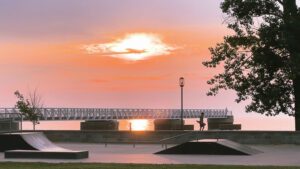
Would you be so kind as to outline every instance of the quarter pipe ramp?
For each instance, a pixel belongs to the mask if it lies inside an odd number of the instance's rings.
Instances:
[[[5,158],[45,158],[68,159],[77,159],[88,158],[88,151],[75,151],[66,149],[58,146],[51,142],[43,133],[39,132],[30,132],[28,133],[8,133],[0,134],[0,152],[5,152]]]

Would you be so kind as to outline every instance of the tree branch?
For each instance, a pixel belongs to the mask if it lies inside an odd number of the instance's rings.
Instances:
[[[281,0],[275,0],[282,5],[283,5],[283,1]]]

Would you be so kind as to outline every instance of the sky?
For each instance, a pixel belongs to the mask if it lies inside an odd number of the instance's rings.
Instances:
[[[246,114],[244,108],[246,103],[236,104],[234,91],[222,91],[218,96],[210,97],[205,95],[210,87],[205,82],[223,68],[209,69],[203,66],[202,62],[210,58],[209,48],[222,41],[224,36],[232,33],[223,22],[225,16],[220,9],[220,0],[209,1],[191,0],[187,1],[177,0],[81,0],[0,0],[0,107],[11,107],[15,105],[16,99],[13,94],[16,89],[25,94],[37,88],[45,107],[103,107],[126,108],[180,108],[180,91],[178,80],[182,75],[185,79],[184,96],[184,108],[227,108],[233,111],[237,123],[242,123],[245,129],[252,130],[256,129],[277,130],[294,130],[292,117],[282,116],[271,118],[254,113]],[[135,48],[136,44],[140,44],[139,48]]]

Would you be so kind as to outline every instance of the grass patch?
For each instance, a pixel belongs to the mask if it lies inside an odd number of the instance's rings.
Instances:
[[[186,165],[182,164],[176,165],[178,164],[164,165],[140,164],[117,164],[95,163],[58,163],[54,164],[50,163],[30,163],[10,162],[2,162],[4,163],[0,163],[0,168],[3,169],[32,169],[36,168],[49,169],[300,169],[300,167],[291,167],[281,166],[283,167],[275,166],[239,166],[219,165]]]

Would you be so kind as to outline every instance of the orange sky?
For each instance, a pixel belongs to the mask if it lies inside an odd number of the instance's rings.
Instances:
[[[206,36],[211,30],[199,28],[195,30],[165,31],[157,31],[154,33],[161,36],[164,42],[179,47],[170,54],[163,56],[157,56],[146,60],[136,61],[131,61],[94,54],[93,56],[88,54],[80,47],[84,44],[98,42],[90,39],[90,41],[78,39],[68,42],[42,42],[38,41],[24,42],[2,43],[3,47],[0,52],[2,64],[1,75],[5,82],[4,88],[8,95],[16,89],[26,92],[30,88],[38,87],[42,94],[46,94],[44,99],[47,100],[47,105],[52,106],[68,104],[72,107],[72,102],[68,103],[62,103],[59,101],[51,101],[51,99],[57,100],[55,95],[63,95],[74,99],[73,93],[77,96],[85,95],[94,97],[99,94],[104,93],[106,95],[115,94],[124,96],[130,94],[142,93],[167,92],[172,94],[178,90],[177,82],[179,76],[185,76],[188,85],[199,86],[200,90],[201,83],[205,84],[205,80],[209,78],[215,70],[207,70],[200,63],[209,58],[208,46],[213,46],[216,42],[221,40],[222,34],[226,33],[226,30],[216,30],[218,34]],[[126,33],[114,35],[106,35],[108,39],[111,37],[120,37]],[[75,107],[81,106],[85,107],[85,104],[79,105],[75,99],[76,103]],[[112,102],[109,106],[113,106],[118,103]],[[53,98],[47,96],[49,91]],[[134,106],[138,106],[139,103],[134,102]],[[94,106],[102,106],[99,102]],[[150,107],[152,103],[147,103]],[[143,32],[147,33],[147,31],[138,31]],[[5,104],[9,105],[9,101]],[[174,107],[170,104],[169,107]]]

